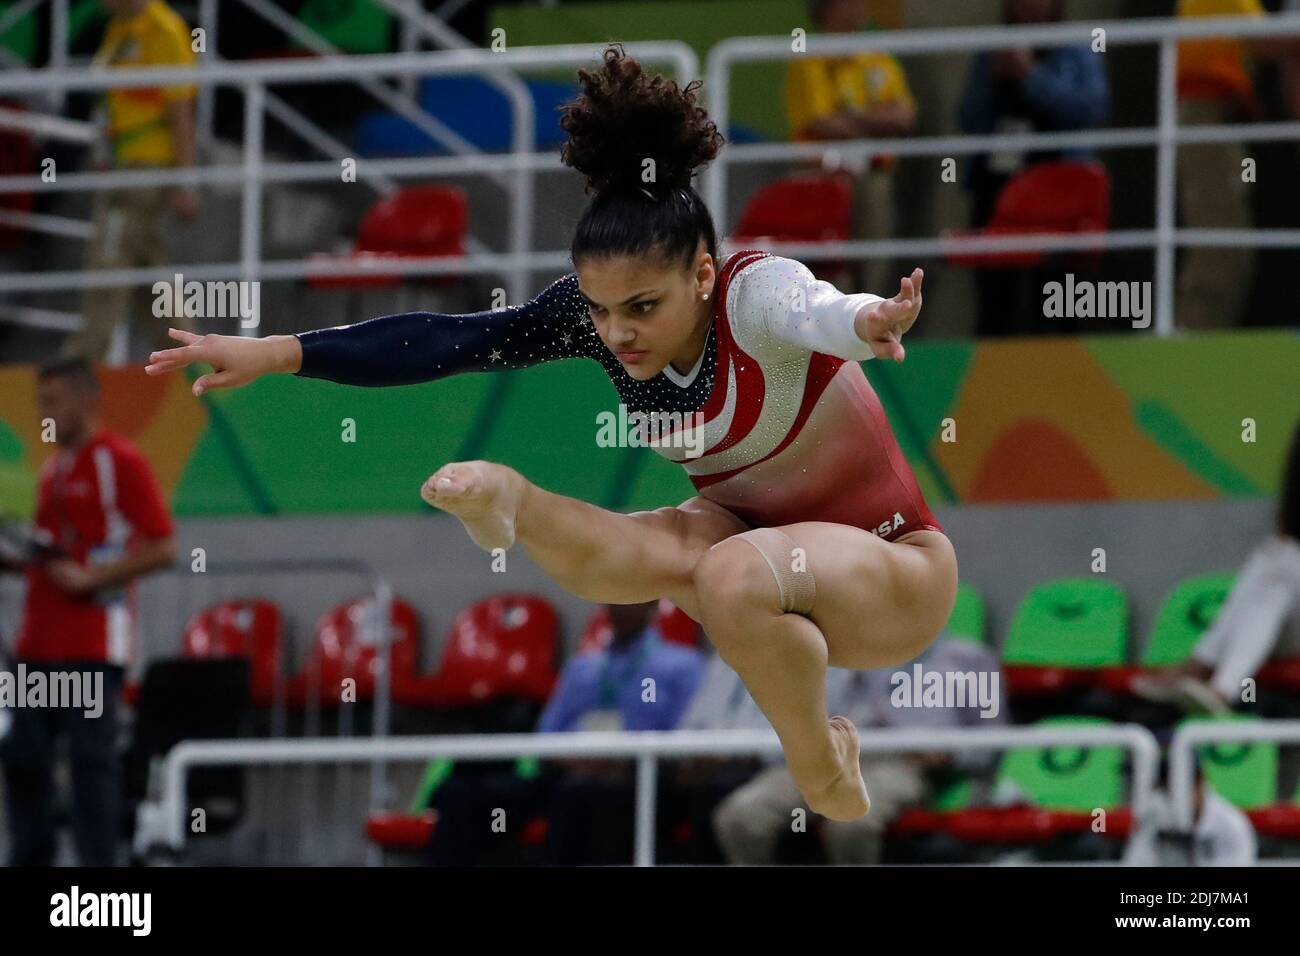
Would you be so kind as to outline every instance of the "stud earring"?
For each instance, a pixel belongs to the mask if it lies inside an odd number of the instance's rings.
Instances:
[[[702,299],[707,301],[709,297],[709,292],[708,294],[707,292],[702,295]]]

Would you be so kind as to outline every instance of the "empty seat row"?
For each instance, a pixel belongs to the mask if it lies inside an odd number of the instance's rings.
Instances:
[[[422,630],[416,609],[400,598],[392,600],[390,621],[391,699],[404,706],[446,709],[479,705],[497,698],[513,698],[544,704],[557,680],[560,628],[554,606],[537,594],[501,594],[481,600],[460,611],[452,621],[437,669],[423,673],[418,666]],[[306,660],[297,674],[287,675],[284,670],[284,621],[279,606],[265,597],[226,600],[201,611],[186,624],[182,640],[182,655],[191,659],[245,657],[251,664],[251,699],[255,706],[271,707],[278,697],[292,707],[337,708],[342,699],[343,681],[351,679],[356,702],[373,700],[378,669],[374,599],[367,594],[333,607],[318,619]],[[664,600],[656,613],[655,626],[666,639],[694,646],[700,639],[698,626],[678,608]],[[579,641],[579,652],[605,647],[612,633],[607,611],[601,606],[589,619]]]

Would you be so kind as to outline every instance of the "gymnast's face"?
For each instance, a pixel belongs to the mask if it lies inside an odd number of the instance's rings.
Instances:
[[[701,244],[690,266],[660,261],[654,257],[585,257],[577,266],[580,291],[588,303],[592,321],[600,337],[632,378],[643,381],[654,377],[670,364],[680,373],[689,373],[705,346],[714,301],[702,297],[713,290],[715,276],[712,258]]]

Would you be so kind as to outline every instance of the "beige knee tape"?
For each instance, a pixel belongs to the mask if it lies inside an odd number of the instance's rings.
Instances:
[[[807,616],[811,612],[816,592],[814,577],[810,570],[796,571],[791,568],[795,561],[796,544],[787,534],[775,528],[758,528],[736,535],[755,547],[767,562],[777,581],[782,610]]]

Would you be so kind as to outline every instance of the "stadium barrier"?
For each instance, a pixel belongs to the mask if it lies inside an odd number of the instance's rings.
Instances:
[[[660,759],[699,756],[739,756],[779,754],[782,746],[772,731],[675,731],[624,733],[597,732],[394,737],[366,740],[243,740],[182,742],[164,760],[160,805],[167,847],[178,853],[185,849],[188,812],[185,799],[187,774],[193,767],[303,765],[330,762],[363,763],[430,760],[438,757],[474,761],[520,757],[551,758],[577,757],[630,758],[636,761],[634,862],[639,866],[653,866],[658,764]],[[860,734],[861,750],[866,753],[943,751],[951,753],[1054,746],[1121,746],[1131,753],[1131,806],[1135,822],[1146,817],[1156,780],[1159,751],[1154,735],[1144,727],[1130,724],[1098,727],[1025,727],[938,729],[863,730]],[[379,848],[372,848],[368,859],[372,866],[381,862]],[[389,808],[371,805],[372,812]]]
[[[512,302],[528,297],[532,273],[562,271],[570,266],[567,251],[530,251],[533,175],[563,170],[556,153],[532,152],[532,124],[516,109],[511,153],[364,161],[365,176],[512,175],[509,253],[500,255],[479,251],[461,258],[412,258],[380,265],[306,260],[263,261],[261,245],[263,187],[273,183],[338,181],[338,162],[267,163],[263,154],[264,114],[271,108],[266,87],[277,82],[307,83],[470,72],[492,77],[511,69],[586,64],[599,54],[600,45],[520,47],[500,52],[472,49],[375,55],[292,62],[203,63],[196,69],[19,71],[0,74],[0,96],[195,83],[204,91],[220,85],[240,87],[245,92],[244,163],[188,169],[66,174],[51,184],[36,176],[0,176],[0,193],[173,185],[243,184],[240,263],[177,264],[169,268],[194,279],[296,280],[319,275],[364,276],[379,270],[409,276],[504,274]],[[1176,70],[1178,40],[1199,38],[1300,36],[1300,14],[1250,18],[1191,18],[893,31],[847,36],[809,36],[807,55],[883,50],[898,54],[967,53],[1010,46],[1088,44],[1103,30],[1107,45],[1157,44],[1160,52],[1156,127],[1088,130],[1080,132],[835,141],[833,149],[847,155],[947,156],[1001,150],[1156,147],[1157,211],[1155,228],[1063,235],[938,237],[898,240],[771,244],[772,252],[813,260],[1021,251],[1089,251],[1151,248],[1155,253],[1156,335],[1173,333],[1174,253],[1179,246],[1300,248],[1300,229],[1176,229],[1176,147],[1194,143],[1300,139],[1300,122],[1254,123],[1178,128]],[[725,130],[729,117],[730,68],[737,63],[795,57],[789,37],[727,39],[708,53],[706,93],[713,116]],[[810,157],[826,152],[827,143],[730,145],[706,173],[705,197],[725,235],[728,165]],[[123,269],[89,273],[78,270],[0,275],[0,292],[49,292],[78,288],[153,284],[157,270]],[[628,43],[628,51],[649,63],[667,63],[681,82],[698,75],[698,60],[689,47],[677,42]]]
[[[1174,252],[1177,247],[1203,246],[1300,247],[1300,230],[1176,230],[1176,146],[1191,143],[1300,139],[1300,122],[1204,126],[1180,129],[1177,120],[1177,42],[1195,38],[1300,36],[1300,14],[1254,18],[1229,17],[1093,22],[950,29],[907,30],[836,36],[809,36],[805,52],[796,53],[789,38],[731,38],[714,45],[707,57],[707,84],[711,115],[724,130],[729,119],[730,70],[737,63],[791,59],[797,56],[844,55],[873,51],[901,54],[968,53],[1012,47],[1035,48],[1093,44],[1101,30],[1106,47],[1157,43],[1159,47],[1156,128],[1090,130],[1081,132],[860,140],[799,144],[738,144],[724,150],[706,173],[705,198],[716,217],[726,208],[730,164],[816,157],[832,147],[845,155],[949,156],[998,150],[1015,151],[1156,146],[1156,228],[1064,236],[831,242],[812,244],[771,244],[772,252],[801,258],[834,260],[899,256],[924,257],[966,252],[1025,251],[1089,251],[1126,248],[1155,248],[1155,334],[1166,336],[1174,331]]]
[[[329,58],[301,61],[216,62],[188,68],[40,70],[0,73],[0,97],[56,91],[126,89],[183,84],[238,87],[244,94],[243,164],[175,169],[123,170],[62,174],[49,183],[40,175],[0,176],[0,193],[39,191],[75,191],[166,186],[242,185],[240,262],[172,264],[166,270],[197,280],[227,280],[236,276],[245,281],[370,275],[380,271],[386,275],[505,274],[510,301],[521,301],[528,296],[531,271],[564,269],[568,262],[568,252],[530,253],[534,176],[539,171],[563,171],[557,153],[534,153],[531,102],[526,117],[514,110],[511,153],[389,160],[360,159],[357,166],[370,174],[427,178],[440,175],[512,175],[509,254],[479,253],[460,258],[422,258],[378,263],[300,260],[265,262],[262,255],[263,188],[270,183],[341,182],[341,169],[338,161],[267,163],[264,153],[264,126],[268,108],[268,87],[278,83],[308,84],[335,81],[373,81],[382,76],[478,74],[490,78],[510,69],[587,65],[602,48],[591,43],[488,51],[479,49]],[[151,285],[158,280],[157,269],[134,269],[46,271],[0,275],[0,292],[47,292],[119,286]],[[649,64],[666,64],[682,83],[699,73],[698,57],[681,42],[628,43],[628,51]]]

